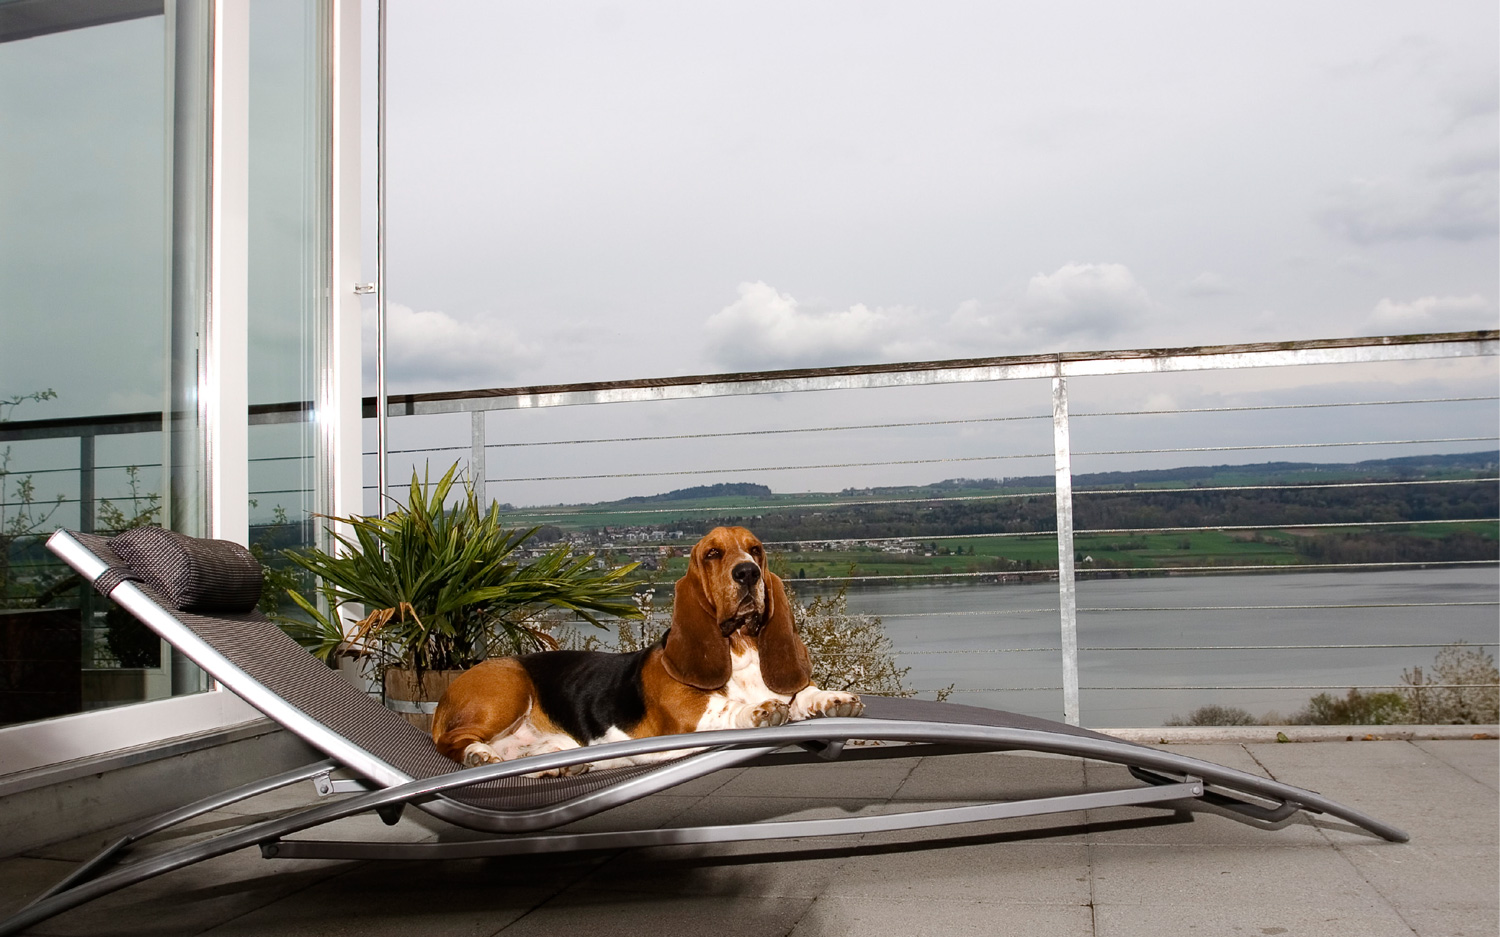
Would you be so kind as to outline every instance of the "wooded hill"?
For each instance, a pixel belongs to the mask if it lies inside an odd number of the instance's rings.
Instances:
[[[1496,558],[1500,492],[1494,480],[1500,453],[1484,452],[1329,464],[1285,462],[1075,475],[1074,508],[1080,558],[1087,552],[1100,567],[1193,564],[1206,549],[1215,554],[1214,562],[1265,562],[1315,563],[1480,560]],[[720,523],[749,525],[763,540],[781,542],[851,541],[902,538],[923,541],[934,555],[976,555],[982,572],[986,554],[1002,569],[1001,558],[1055,568],[1055,551],[1034,539],[941,541],[973,535],[1034,533],[1049,540],[1056,523],[1051,476],[997,479],[955,479],[925,486],[846,489],[840,492],[790,495],[755,492],[759,485],[725,485],[683,490],[648,499],[673,509],[649,514],[615,513],[648,500],[572,506],[569,516],[548,518],[549,523],[607,539],[611,532],[643,525],[675,533],[688,542]],[[1250,528],[1227,535],[1146,533],[1174,528]],[[1322,530],[1323,523],[1360,525]]]

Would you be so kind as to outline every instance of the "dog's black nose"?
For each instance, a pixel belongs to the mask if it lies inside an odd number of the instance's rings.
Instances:
[[[744,586],[752,586],[760,579],[761,572],[757,564],[753,562],[747,561],[736,564],[733,568],[732,575],[734,580]]]

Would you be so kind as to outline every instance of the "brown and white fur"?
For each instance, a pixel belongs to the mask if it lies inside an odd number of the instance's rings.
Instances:
[[[821,691],[810,683],[811,665],[805,645],[795,632],[791,610],[781,580],[767,569],[764,547],[750,531],[740,527],[717,527],[691,549],[688,573],[676,583],[671,627],[661,640],[641,651],[622,653],[555,651],[485,661],[453,681],[434,714],[433,739],[439,751],[455,761],[472,766],[613,741],[707,730],[769,726],[820,716],[859,716],[863,702],[851,693]],[[677,757],[681,751],[596,762],[593,767],[613,767]],[[566,769],[568,774],[588,770],[587,764]]]

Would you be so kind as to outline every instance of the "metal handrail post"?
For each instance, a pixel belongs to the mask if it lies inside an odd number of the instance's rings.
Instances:
[[[485,451],[486,441],[486,427],[487,411],[477,410],[471,413],[471,446],[470,467],[471,481],[482,507],[487,503]]]
[[[1078,652],[1071,455],[1066,377],[1058,376],[1053,379],[1053,414],[1060,629],[1062,674],[1065,723],[1075,726],[1080,725],[1079,702]]]

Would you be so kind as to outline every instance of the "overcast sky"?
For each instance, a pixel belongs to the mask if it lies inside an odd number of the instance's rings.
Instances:
[[[960,356],[1464,329],[1494,325],[1497,299],[1497,13],[1490,3],[1071,4],[967,3],[444,3],[393,3],[390,33],[390,282],[394,386],[419,390]]]
[[[392,390],[420,391],[886,361],[1488,328],[1497,324],[1497,10],[1486,2],[1411,3],[625,3],[393,3],[390,25],[389,268]],[[1049,426],[1023,421],[958,427],[491,451],[490,478],[675,471],[671,476],[491,484],[491,495],[524,504],[646,493],[714,481],[756,480],[784,490],[1051,472],[1050,459],[806,471],[724,471],[762,466],[1051,452]],[[490,416],[490,441],[581,438],[1047,413],[1046,386],[810,395],[656,406],[574,408]],[[1332,374],[1310,369],[1079,385],[1077,408],[1167,407],[1495,392],[1494,360]],[[1224,439],[1271,443],[1323,438],[1380,439],[1493,432],[1493,404],[1486,409],[1317,411],[1321,423],[1156,420],[1150,433],[1126,419],[1077,437],[1102,448]],[[1382,457],[1415,451],[1401,448],[1163,455],[1150,464]],[[467,444],[467,419],[397,422],[396,445]],[[1145,464],[1140,458],[1080,459],[1082,470]]]

